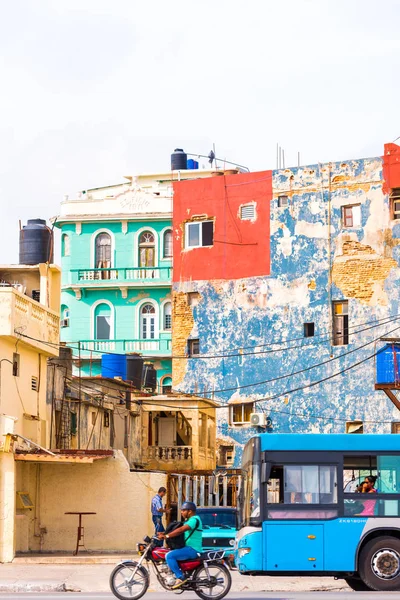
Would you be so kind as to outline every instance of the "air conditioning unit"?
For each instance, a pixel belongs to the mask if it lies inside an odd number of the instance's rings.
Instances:
[[[69,325],[69,318],[65,318],[60,321],[60,326],[61,328],[68,327]]]
[[[265,414],[263,413],[251,413],[250,417],[250,421],[251,425],[261,427],[263,427],[267,425],[267,418]]]

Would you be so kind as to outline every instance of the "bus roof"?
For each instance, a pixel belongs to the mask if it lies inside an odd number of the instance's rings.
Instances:
[[[400,451],[400,436],[393,434],[276,434],[264,433],[255,437],[261,437],[261,451],[372,451]]]

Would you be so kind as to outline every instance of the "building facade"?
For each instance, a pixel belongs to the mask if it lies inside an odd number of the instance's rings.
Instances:
[[[376,389],[375,363],[377,354],[387,339],[400,338],[399,288],[400,230],[400,146],[386,144],[383,157],[351,160],[249,174],[233,173],[198,181],[174,183],[174,195],[173,356],[185,355],[186,359],[173,361],[173,385],[183,391],[214,399],[218,403],[217,440],[220,465],[239,467],[243,446],[252,434],[263,430],[277,432],[399,432],[400,412],[382,389]]]
[[[14,556],[16,533],[16,520],[18,491],[23,492],[18,483],[22,468],[16,461],[14,449],[28,445],[32,448],[39,446],[49,447],[48,415],[46,405],[46,391],[47,359],[58,354],[59,329],[60,271],[57,266],[46,264],[37,265],[0,265],[0,532],[0,562],[11,561]],[[11,436],[15,436],[13,442]]]
[[[170,391],[172,384],[171,356],[172,307],[171,302],[173,233],[172,228],[172,182],[174,178],[206,177],[210,171],[181,171],[128,177],[127,182],[107,187],[92,189],[79,193],[76,199],[67,199],[62,203],[61,214],[54,223],[61,229],[62,264],[61,339],[73,348],[75,375],[96,376],[101,374],[101,356],[105,353],[127,354],[139,353],[154,365],[157,373],[157,392]]]

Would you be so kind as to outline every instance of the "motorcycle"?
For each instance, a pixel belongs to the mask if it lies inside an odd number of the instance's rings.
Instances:
[[[220,600],[228,594],[232,582],[230,572],[224,562],[224,550],[202,552],[197,559],[180,561],[180,566],[187,580],[180,588],[172,591],[172,587],[176,581],[166,562],[166,555],[170,550],[164,547],[160,547],[158,538],[145,536],[144,541],[137,544],[137,549],[140,556],[139,561],[127,560],[122,561],[115,567],[110,576],[110,587],[113,594],[120,600],[137,600],[145,594],[150,584],[150,575],[149,562],[152,566],[158,581],[165,590],[180,593],[187,591],[194,591],[201,600]]]

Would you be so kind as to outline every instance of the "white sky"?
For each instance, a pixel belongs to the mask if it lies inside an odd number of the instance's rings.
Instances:
[[[399,32],[400,0],[199,0],[0,0],[0,205],[1,249],[0,263],[18,262],[18,220],[57,215],[64,194],[121,181],[124,174],[168,169],[171,150],[182,146],[186,151],[207,154],[215,141],[217,155],[257,170],[276,168],[276,142],[286,149],[286,167],[296,164],[299,149],[302,164],[383,154],[383,144],[400,136],[400,47]]]

